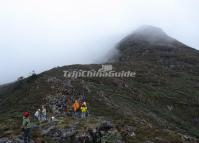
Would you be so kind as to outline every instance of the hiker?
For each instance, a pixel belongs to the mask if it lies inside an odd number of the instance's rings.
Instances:
[[[66,99],[65,112],[68,112],[69,111],[68,107],[69,109],[69,105],[71,105],[71,101],[69,96],[67,96]]]
[[[34,116],[39,122],[41,119],[41,110],[39,109],[35,112]]]
[[[81,96],[81,101],[84,102],[86,102],[86,96],[84,95]]]
[[[30,119],[29,120],[30,113],[28,112],[23,112],[23,120],[22,127],[24,134],[24,143],[30,143],[30,132],[31,128]]]
[[[47,120],[47,112],[45,106],[43,104],[42,109],[42,120],[45,121]]]
[[[80,105],[78,101],[76,99],[75,102],[72,107],[73,107],[73,110],[75,114],[75,116],[79,116],[79,111]]]
[[[86,101],[85,103],[84,101],[81,107],[81,117],[84,118],[86,117],[87,109]]]

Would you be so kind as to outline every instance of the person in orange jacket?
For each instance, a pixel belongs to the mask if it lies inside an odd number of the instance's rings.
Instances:
[[[79,111],[80,107],[80,105],[78,101],[76,99],[75,102],[72,107],[73,107],[73,110],[76,116],[78,116]]]

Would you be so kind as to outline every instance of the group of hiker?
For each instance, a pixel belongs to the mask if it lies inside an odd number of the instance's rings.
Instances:
[[[88,108],[87,110],[87,105],[84,97],[83,99],[78,101],[79,100],[75,100],[73,104],[72,103],[73,114],[74,112],[74,117],[79,118],[79,117],[84,118],[86,117],[88,112],[87,113]],[[22,129],[24,133],[24,143],[30,143],[30,131],[31,127],[30,118],[30,113],[28,112],[23,112],[23,118]],[[34,115],[34,119],[38,120],[39,121],[46,121],[48,120],[46,107],[43,104],[42,109],[38,109],[35,113]]]
[[[84,118],[86,117],[87,109],[87,105],[85,100],[79,102],[78,100],[75,100],[72,106],[72,107],[74,114],[75,117],[79,117]],[[38,109],[35,113],[34,115],[34,119],[35,119],[39,121],[46,121],[47,119],[47,111],[45,106],[43,104],[42,109]]]
[[[42,109],[43,110],[39,109],[37,110],[34,115],[35,119],[37,119],[39,121],[46,121],[47,119],[47,112],[45,107],[43,104]]]
[[[75,102],[72,107],[73,107],[73,111],[74,111],[76,117],[80,116],[80,112],[81,113],[81,117],[84,118],[86,117],[87,109],[87,105],[85,101],[83,103],[79,103],[76,99]]]

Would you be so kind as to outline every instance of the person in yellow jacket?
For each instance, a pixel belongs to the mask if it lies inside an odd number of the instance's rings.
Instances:
[[[84,102],[81,107],[80,110],[81,108],[81,117],[84,118],[86,117],[87,109],[87,107],[86,102]]]
[[[76,99],[75,102],[72,107],[73,107],[73,110],[75,114],[75,116],[79,116],[78,111],[79,113],[80,105],[79,103]]]

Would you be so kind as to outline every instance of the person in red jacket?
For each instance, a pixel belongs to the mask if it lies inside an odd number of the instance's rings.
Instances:
[[[29,119],[30,113],[28,112],[23,112],[23,119],[22,128],[24,132],[24,143],[30,143],[31,139],[30,138],[30,132],[31,128],[30,117]]]

